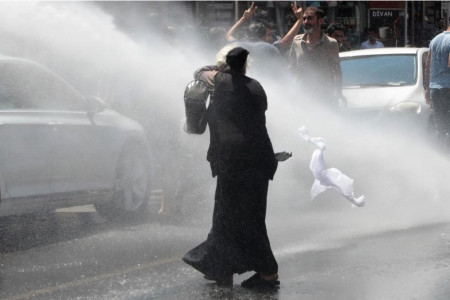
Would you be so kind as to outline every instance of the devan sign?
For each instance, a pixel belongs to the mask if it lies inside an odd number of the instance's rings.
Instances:
[[[374,17],[393,17],[393,11],[391,10],[372,10],[371,12],[371,16]]]

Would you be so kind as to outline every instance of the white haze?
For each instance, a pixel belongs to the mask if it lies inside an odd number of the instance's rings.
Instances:
[[[295,86],[288,76],[269,76],[259,78],[268,95],[267,125],[275,150],[293,152],[293,157],[279,166],[275,179],[270,185],[268,216],[275,222],[286,222],[298,226],[296,222],[312,222],[322,227],[342,229],[355,234],[405,228],[425,224],[450,220],[450,204],[447,198],[450,193],[448,159],[434,150],[416,133],[421,131],[411,126],[404,131],[362,126],[320,106],[304,100],[302,95],[310,92],[304,87]],[[90,3],[49,2],[45,3],[30,2],[12,3],[3,1],[0,5],[0,52],[10,55],[23,56],[40,62],[54,70],[85,93],[102,96],[114,107],[132,116],[150,129],[154,152],[170,155],[161,160],[161,176],[165,182],[175,179],[182,182],[185,175],[179,165],[192,164],[201,166],[193,171],[208,191],[208,203],[212,203],[214,184],[205,159],[209,135],[191,136],[181,131],[184,113],[183,92],[195,69],[201,66],[214,63],[212,54],[194,50],[206,48],[202,45],[196,45],[194,36],[187,36],[184,40],[170,41],[147,28],[150,38],[140,43],[115,27],[113,17]],[[366,195],[366,207],[353,209],[349,202],[331,189],[313,201],[309,201],[309,190],[313,181],[308,166],[314,147],[300,138],[296,130],[303,125],[308,128],[312,136],[320,136],[326,138],[328,147],[324,154],[328,167],[335,167],[354,179],[355,195]],[[175,147],[181,147],[182,151],[174,151]]]

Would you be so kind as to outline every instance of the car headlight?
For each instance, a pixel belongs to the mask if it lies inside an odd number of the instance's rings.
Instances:
[[[400,102],[390,107],[390,111],[393,112],[405,112],[415,114],[420,114],[421,110],[422,110],[422,106],[420,103],[416,102],[408,101],[404,101],[406,102]]]

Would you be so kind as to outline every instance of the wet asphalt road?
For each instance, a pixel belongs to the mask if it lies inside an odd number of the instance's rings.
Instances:
[[[233,288],[223,288],[203,279],[200,274],[180,261],[181,256],[204,239],[210,226],[209,207],[204,208],[204,212],[194,218],[180,219],[174,216],[152,214],[147,220],[138,223],[112,224],[102,219],[90,206],[60,211],[49,216],[39,216],[32,219],[10,219],[7,225],[3,224],[0,258],[0,299],[450,299],[450,224],[424,224],[406,228],[382,230],[370,233],[356,233],[350,228],[331,228],[316,221],[318,212],[309,212],[303,215],[288,209],[268,216],[268,228],[272,246],[280,266],[281,289],[270,291],[251,291],[240,288],[239,283],[252,274],[235,275]]]

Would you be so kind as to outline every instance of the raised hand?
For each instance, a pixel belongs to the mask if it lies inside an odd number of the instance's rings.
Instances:
[[[256,6],[254,2],[252,2],[251,7],[244,11],[243,18],[247,21],[251,19],[256,11],[258,7]]]
[[[291,4],[291,6],[292,10],[297,19],[302,20],[303,16],[303,10],[301,6],[301,4],[298,8],[295,0],[293,4]]]

